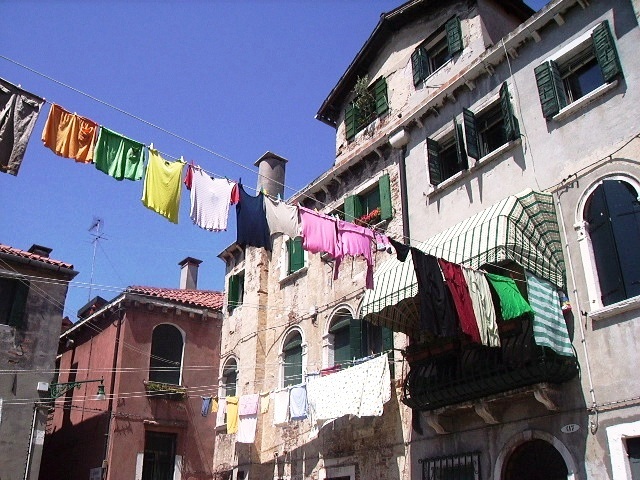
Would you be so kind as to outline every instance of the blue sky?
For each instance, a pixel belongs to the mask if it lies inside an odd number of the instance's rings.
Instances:
[[[257,178],[253,164],[267,149],[287,158],[287,196],[331,167],[335,155],[335,130],[314,119],[316,111],[380,19],[380,13],[401,5],[398,0],[285,0],[160,2],[144,1],[89,2],[71,1],[48,2],[0,0],[0,55],[29,67],[25,68],[0,57],[0,77],[124,135],[155,147],[171,156],[192,160],[208,171],[255,186]],[[0,242],[25,250],[35,243],[53,248],[52,257],[73,264],[80,273],[71,284],[64,313],[74,320],[78,309],[89,300],[93,250],[89,229],[95,216],[102,219],[104,239],[97,244],[92,293],[110,299],[128,285],[179,287],[179,261],[189,255],[203,260],[199,275],[199,288],[223,290],[224,264],[216,256],[235,239],[234,211],[227,232],[215,233],[202,230],[190,223],[188,191],[183,191],[178,226],[141,205],[142,182],[119,182],[89,166],[56,155],[42,145],[40,137],[50,106],[43,106],[18,176],[0,174]],[[63,83],[161,127],[228,159],[214,155],[57,83]],[[536,10],[547,2],[532,0],[529,4]]]

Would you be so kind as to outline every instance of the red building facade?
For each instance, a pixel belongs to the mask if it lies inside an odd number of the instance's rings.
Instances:
[[[219,358],[222,293],[210,291],[140,287],[131,287],[119,296],[81,320],[61,335],[62,352],[59,356],[59,384],[74,382],[80,383],[56,399],[46,434],[41,480],[70,479],[211,479],[215,429],[215,418],[202,409],[206,398],[216,393]],[[104,385],[106,399],[96,399],[99,385]]]

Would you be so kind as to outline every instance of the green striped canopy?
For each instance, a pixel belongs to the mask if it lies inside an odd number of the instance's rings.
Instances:
[[[528,189],[518,194],[510,196],[473,216],[447,229],[415,247],[427,253],[468,267],[477,268],[485,264],[513,260],[537,276],[548,280],[562,288],[565,282],[565,268],[557,219],[552,195]],[[392,258],[384,262],[374,273],[374,290],[366,290],[360,317],[373,323],[412,335],[418,333],[418,286],[410,255],[404,263]]]

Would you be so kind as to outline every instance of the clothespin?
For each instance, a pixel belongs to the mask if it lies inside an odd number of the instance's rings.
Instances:
[[[281,196],[279,192],[277,194],[277,201],[281,201]]]
[[[150,151],[151,150],[155,150],[153,141],[149,146]]]

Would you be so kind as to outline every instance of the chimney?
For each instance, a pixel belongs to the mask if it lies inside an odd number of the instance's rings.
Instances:
[[[34,244],[29,248],[28,252],[43,257],[48,258],[52,250],[52,249],[47,247],[35,244]]]
[[[191,257],[187,257],[178,263],[181,266],[180,289],[197,289],[197,284],[198,270],[199,266],[202,262],[201,260]]]
[[[279,194],[284,199],[285,167],[288,160],[268,151],[253,164],[259,168],[257,186],[257,192],[263,190],[270,196],[275,197]]]

